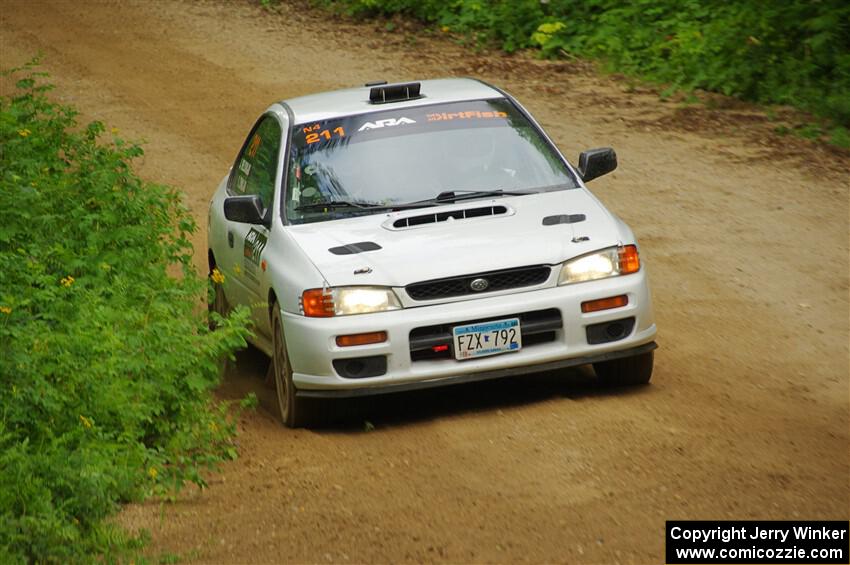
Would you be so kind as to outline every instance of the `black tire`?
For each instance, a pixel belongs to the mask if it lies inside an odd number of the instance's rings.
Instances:
[[[295,395],[296,391],[292,379],[292,370],[288,355],[279,305],[276,301],[272,306],[271,320],[273,333],[273,355],[271,365],[277,396],[278,415],[282,424],[290,428],[295,428],[304,426],[308,423],[306,399],[300,399]]]
[[[644,385],[649,383],[653,372],[654,352],[650,351],[642,354],[592,364],[594,371],[602,383],[607,386],[629,386]]]

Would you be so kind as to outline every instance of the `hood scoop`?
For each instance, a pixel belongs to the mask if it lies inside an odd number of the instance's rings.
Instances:
[[[348,244],[341,246],[329,248],[328,251],[336,255],[348,255],[377,250],[383,248],[375,242],[367,241],[356,243]]]
[[[398,230],[414,228],[447,221],[462,220],[492,216],[506,215],[514,212],[504,205],[489,205],[487,206],[452,210],[407,216],[386,222],[382,225],[387,229]]]
[[[567,215],[564,214],[560,215],[551,215],[543,218],[542,223],[545,226],[564,224],[569,224],[581,222],[586,220],[585,214],[573,214]]]

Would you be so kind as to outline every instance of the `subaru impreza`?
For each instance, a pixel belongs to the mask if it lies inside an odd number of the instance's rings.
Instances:
[[[289,99],[271,105],[256,122],[214,194],[209,208],[208,257],[214,289],[209,309],[224,316],[235,304],[251,307],[254,345],[271,357],[270,373],[275,385],[282,423],[291,427],[305,425],[318,399],[378,394],[510,376],[590,364],[603,384],[645,385],[652,376],[656,329],[646,271],[633,231],[586,188],[585,183],[617,168],[616,153],[609,148],[587,150],[573,167],[519,101],[497,87],[473,79],[442,79],[398,84],[371,83],[361,87]]]

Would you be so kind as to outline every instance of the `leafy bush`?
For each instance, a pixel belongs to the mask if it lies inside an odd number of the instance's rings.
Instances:
[[[104,125],[96,121],[80,128],[72,108],[51,102],[45,95],[49,88],[30,65],[3,73],[19,77],[16,94],[0,98],[0,563],[90,561],[95,554],[110,556],[127,548],[131,540],[103,520],[122,502],[177,489],[187,480],[203,485],[201,469],[236,454],[231,440],[234,429],[224,406],[214,402],[210,392],[219,380],[219,358],[244,344],[246,312],[240,311],[220,323],[221,331],[209,332],[201,304],[208,283],[192,270],[190,234],[196,227],[175,189],[140,181],[129,163],[143,153],[140,147],[115,137],[104,142]]]
[[[791,104],[830,120],[835,128],[850,126],[850,4],[844,0],[765,2],[754,0],[731,2],[716,0],[455,0],[449,3],[436,0],[342,0],[341,4],[351,14],[368,16],[401,13],[462,33],[473,33],[479,40],[495,42],[508,51],[526,47],[539,47],[546,56],[557,56],[563,52],[602,59],[612,69],[670,85],[670,90],[704,89],[759,102]],[[846,139],[846,131],[839,131],[838,139]]]

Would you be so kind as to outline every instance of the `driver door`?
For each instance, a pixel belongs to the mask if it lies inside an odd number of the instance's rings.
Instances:
[[[282,134],[282,126],[274,114],[265,114],[257,123],[243,145],[228,182],[227,192],[229,196],[256,195],[260,197],[265,211],[264,216],[267,220],[271,218],[271,208],[274,196],[275,180],[278,174],[278,165]],[[266,225],[253,225],[225,220],[227,242],[226,259],[221,266],[229,279],[234,283],[230,285],[236,303],[248,305],[253,309],[257,303],[265,300],[265,296],[260,296],[260,274],[262,267],[262,255],[270,233]]]

